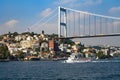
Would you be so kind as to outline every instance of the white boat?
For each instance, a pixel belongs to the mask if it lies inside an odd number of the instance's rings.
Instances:
[[[90,62],[91,60],[91,58],[85,58],[81,57],[81,54],[79,53],[73,53],[70,55],[71,56],[67,58],[69,59],[65,60],[65,63],[77,63],[86,62]]]

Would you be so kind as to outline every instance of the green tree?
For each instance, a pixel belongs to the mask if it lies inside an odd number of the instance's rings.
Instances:
[[[0,46],[0,58],[3,59],[7,59],[10,55],[9,50],[8,52],[8,47],[6,45],[2,44]]]
[[[30,35],[30,32],[24,32],[20,34],[25,35],[27,34]]]
[[[42,30],[42,34],[44,34],[44,30]]]
[[[11,32],[8,32],[8,35],[11,39],[11,34],[12,36]]]
[[[20,59],[23,59],[24,57],[24,53],[22,51],[18,51],[18,56],[16,56]]]
[[[102,51],[99,51],[97,55],[99,59],[105,59],[106,58],[106,54],[105,56]]]
[[[17,31],[16,33],[15,31],[13,34],[14,37],[18,35]]]
[[[31,32],[31,36],[34,36],[35,33],[33,32]]]
[[[4,37],[0,35],[0,40],[4,39],[2,38]]]
[[[60,43],[73,45],[75,44],[72,40],[68,39],[62,39],[61,38]]]
[[[36,52],[40,52],[40,47],[36,48],[35,49]]]
[[[3,37],[1,34],[0,36],[1,40]]]

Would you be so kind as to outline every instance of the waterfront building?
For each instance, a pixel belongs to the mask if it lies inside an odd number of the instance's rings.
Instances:
[[[59,51],[58,44],[55,40],[49,40],[49,50],[58,51]]]

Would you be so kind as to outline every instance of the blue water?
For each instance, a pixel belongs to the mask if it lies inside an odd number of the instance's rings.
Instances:
[[[71,64],[61,62],[61,61],[29,61],[12,61],[10,62],[0,62],[0,80],[120,80],[120,61],[106,61],[96,62],[78,63],[69,63]]]

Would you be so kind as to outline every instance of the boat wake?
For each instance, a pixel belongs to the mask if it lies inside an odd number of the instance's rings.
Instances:
[[[120,60],[94,60],[90,61],[74,61],[68,62],[64,61],[61,63],[112,63],[110,62],[116,63],[120,63]]]
[[[64,63],[86,63],[91,61],[71,61],[69,62],[65,61],[61,62]]]
[[[120,62],[120,58],[106,59],[97,59],[87,58],[81,57],[81,54],[79,53],[73,53],[69,56],[71,57],[68,57],[68,59],[62,62],[65,63],[107,63],[111,62],[109,63],[114,62],[115,63],[116,62]]]
[[[120,62],[120,60],[94,60],[96,61],[92,61],[90,62],[97,63],[108,63],[111,62],[109,63],[113,62],[115,63],[116,62]]]
[[[91,60],[91,58],[85,58],[81,57],[81,54],[79,53],[73,53],[69,56],[71,57],[67,57],[69,58],[62,63],[81,63],[90,62]]]

